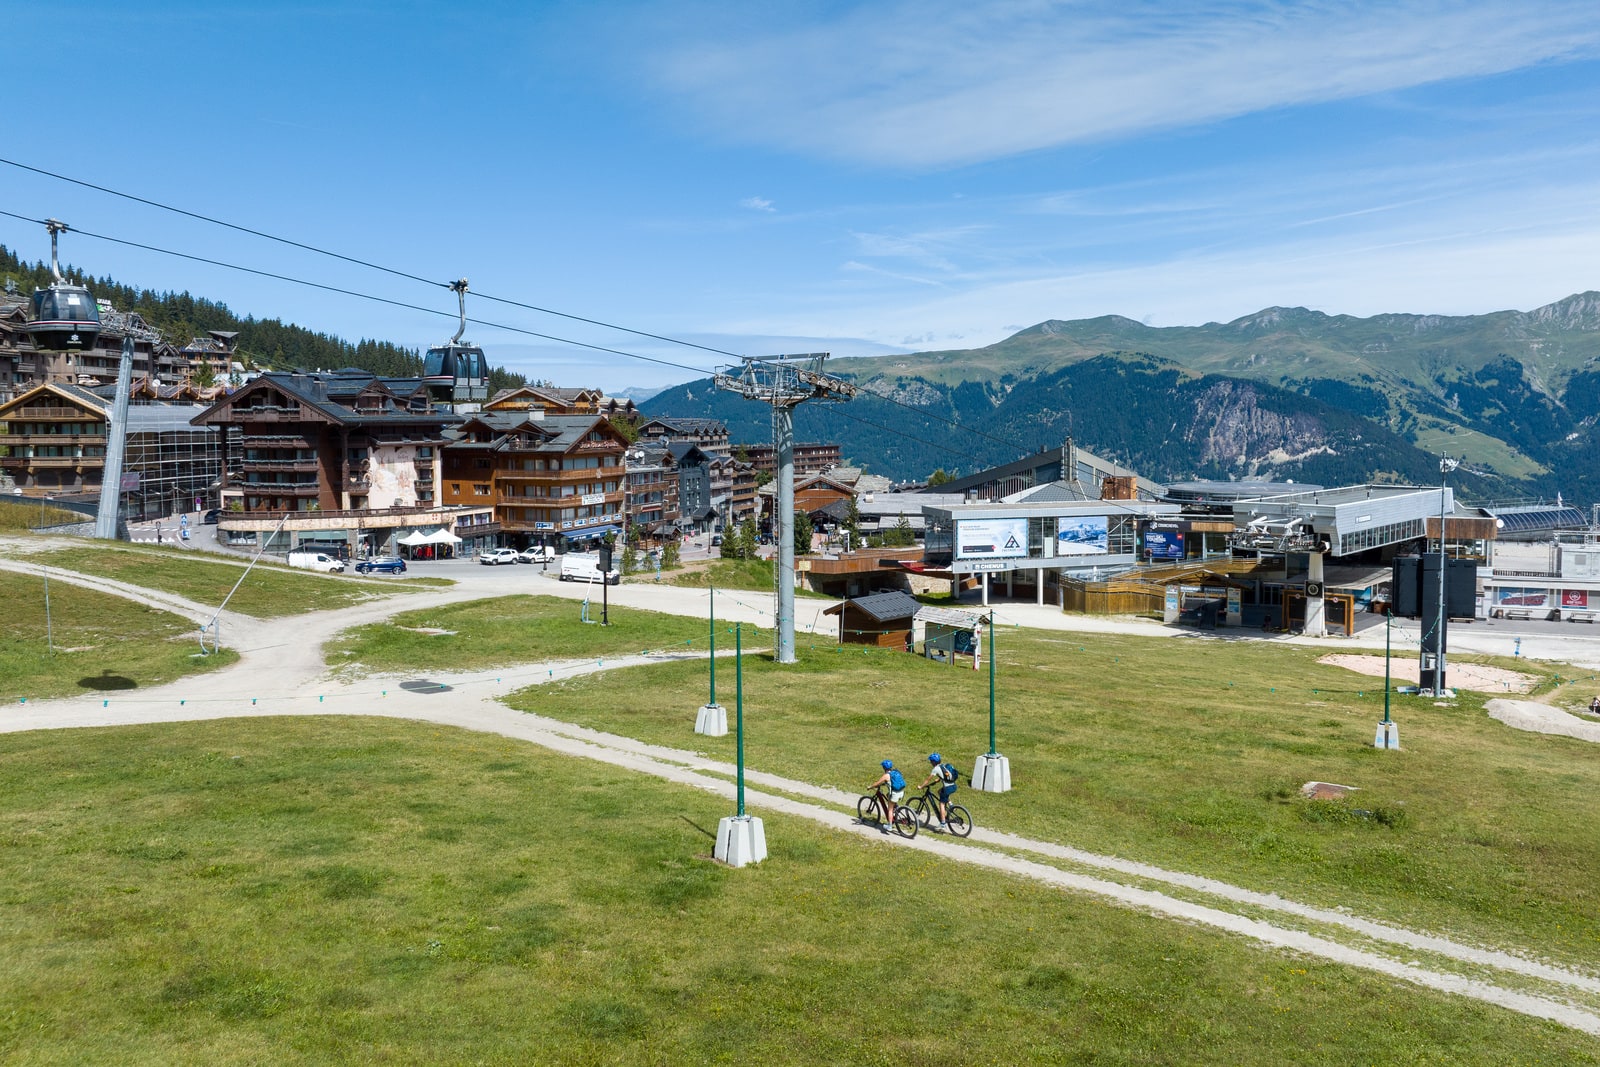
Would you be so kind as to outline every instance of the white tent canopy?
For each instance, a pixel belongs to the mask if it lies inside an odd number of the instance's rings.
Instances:
[[[433,544],[459,544],[462,539],[442,528],[429,533],[425,533],[421,530],[414,530],[410,533],[398,539],[398,544],[410,547]]]

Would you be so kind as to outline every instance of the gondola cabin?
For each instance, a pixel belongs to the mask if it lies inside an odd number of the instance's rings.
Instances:
[[[435,402],[450,405],[480,403],[487,399],[488,389],[486,361],[482,350],[476,346],[452,342],[428,349],[424,362],[423,381]]]
[[[30,340],[36,349],[53,351],[92,349],[100,332],[101,324],[96,302],[85,287],[67,284],[53,284],[47,288],[34,290],[33,299],[34,319],[26,325]]]
[[[35,290],[33,297],[33,320],[26,325],[30,340],[36,349],[53,351],[92,349],[100,332],[101,323],[97,304],[87,288],[67,282],[60,272],[58,252],[58,235],[69,228],[57,219],[49,219],[44,223],[51,236],[51,270],[54,281],[49,287]]]

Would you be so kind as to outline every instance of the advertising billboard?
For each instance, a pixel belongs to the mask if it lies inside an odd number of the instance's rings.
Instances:
[[[1185,557],[1184,534],[1176,531],[1158,530],[1146,530],[1143,534],[1143,545],[1145,558],[1152,560],[1181,560]]]
[[[1027,518],[1011,519],[973,519],[961,520],[956,523],[955,559],[970,559],[1014,558],[1027,556]]]
[[[1589,594],[1587,590],[1580,590],[1566,589],[1561,591],[1561,607],[1568,608],[1588,609],[1589,605]]]
[[[1108,550],[1108,519],[1104,516],[1061,516],[1058,521],[1056,556],[1106,554]]]
[[[1496,591],[1495,604],[1504,607],[1521,607],[1540,608],[1548,606],[1549,599],[1548,590],[1542,589],[1504,587]]]

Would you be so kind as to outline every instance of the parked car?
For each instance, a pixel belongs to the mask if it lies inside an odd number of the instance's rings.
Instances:
[[[534,546],[520,552],[517,557],[519,562],[530,564],[538,563],[547,564],[555,561],[557,557],[553,549],[546,546]]]
[[[517,551],[510,548],[497,548],[484,551],[479,558],[479,562],[484,565],[516,564],[519,558]]]
[[[210,525],[217,524],[219,517],[220,509],[210,509],[205,512],[201,521],[203,524]]]
[[[710,541],[711,546],[720,546],[723,542],[723,538],[721,534],[713,534]]]
[[[354,569],[359,573],[381,573],[400,574],[406,572],[407,566],[404,560],[394,556],[379,556],[360,560],[356,563]]]

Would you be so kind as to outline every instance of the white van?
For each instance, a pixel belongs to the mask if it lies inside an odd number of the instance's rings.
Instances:
[[[315,550],[293,550],[288,555],[288,563],[291,567],[329,573],[342,573],[345,569],[344,562],[321,551]]]
[[[570,552],[561,556],[560,580],[565,581],[598,582],[603,581],[613,586],[620,583],[620,572],[614,570],[608,571],[603,577],[599,567],[599,558],[597,553],[578,553]]]

